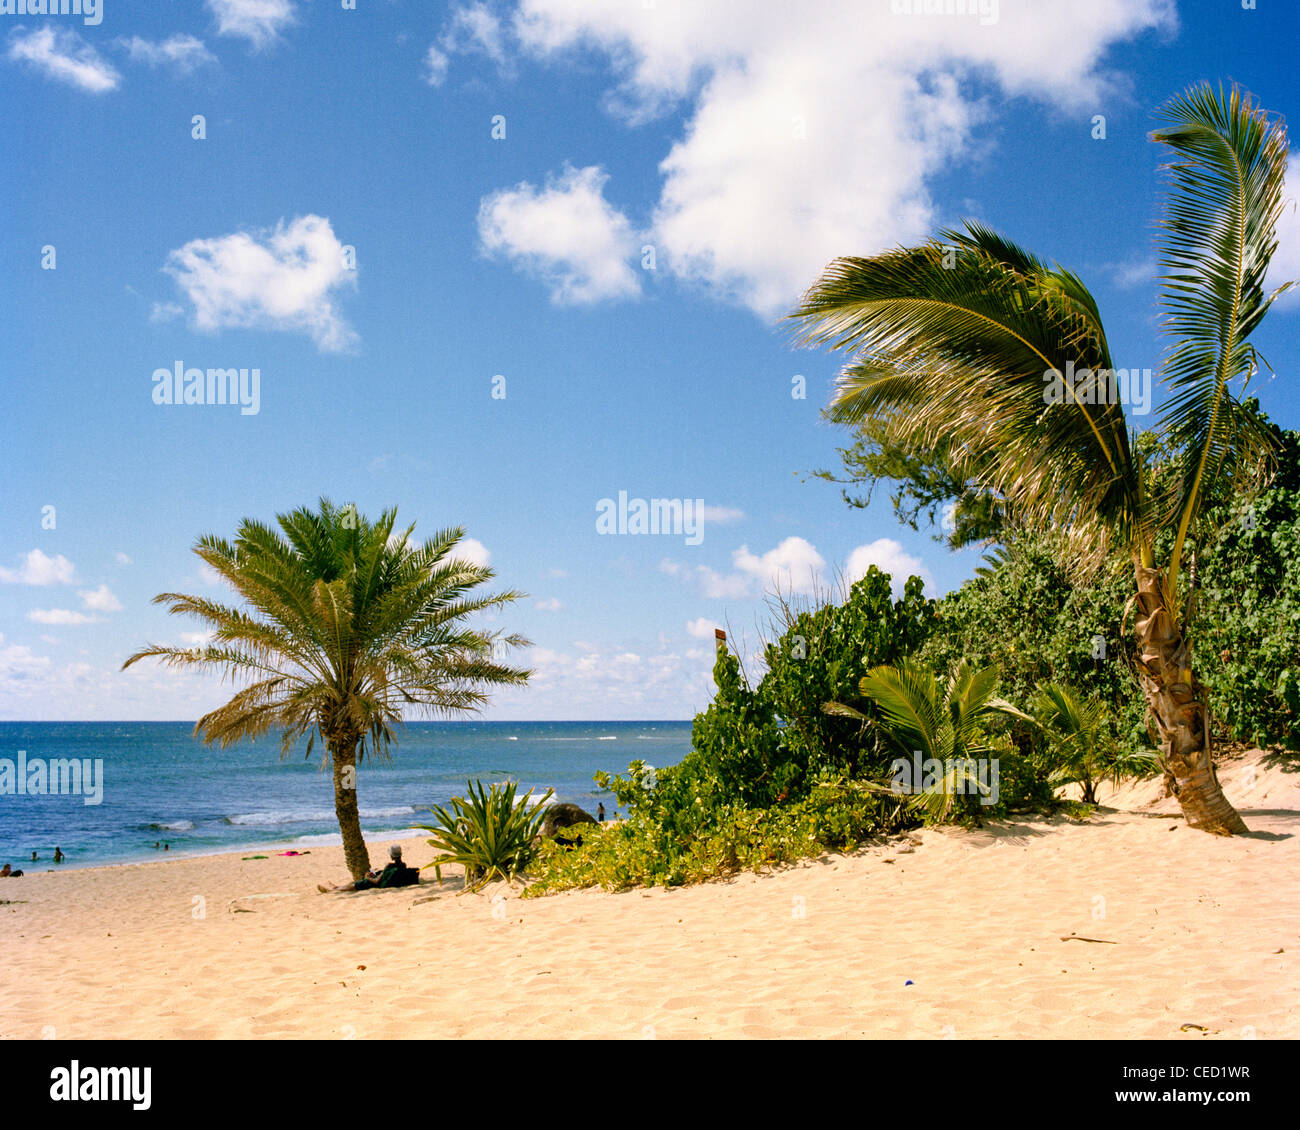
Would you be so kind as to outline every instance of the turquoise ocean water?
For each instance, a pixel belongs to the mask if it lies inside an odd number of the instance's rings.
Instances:
[[[0,792],[0,860],[31,871],[49,868],[55,845],[67,856],[62,868],[160,858],[155,842],[169,844],[169,854],[205,854],[268,845],[301,850],[338,840],[330,775],[320,771],[317,755],[305,761],[305,742],[286,761],[280,758],[278,740],[268,738],[224,751],[206,747],[193,737],[191,723],[157,722],[61,723],[0,722],[0,790],[7,761],[16,770],[21,750],[28,765],[70,758],[102,760],[102,803],[86,804],[82,795],[34,795]],[[429,722],[404,726],[389,762],[366,762],[357,775],[363,829],[370,835],[395,834],[427,819],[423,808],[464,792],[466,778],[519,781],[521,790],[554,788],[557,800],[577,803],[592,813],[601,800],[613,815],[613,797],[598,790],[591,777],[597,770],[622,771],[633,758],[660,767],[677,763],[690,748],[690,722]]]

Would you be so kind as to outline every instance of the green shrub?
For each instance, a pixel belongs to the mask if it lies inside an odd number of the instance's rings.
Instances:
[[[777,603],[779,637],[764,648],[767,671],[755,690],[742,679],[737,658],[721,647],[713,670],[717,692],[711,706],[696,718],[692,734],[692,750],[679,768],[679,779],[691,781],[692,804],[698,795],[723,798],[760,808],[803,798],[818,778],[883,770],[885,752],[873,735],[854,720],[824,714],[821,706],[829,700],[858,703],[865,712],[873,710],[859,695],[858,680],[876,665],[897,662],[914,651],[925,639],[933,620],[933,602],[923,596],[921,579],[909,578],[899,601],[892,598],[890,576],[873,567],[850,587],[842,604],[824,603],[813,609],[797,609],[785,600]],[[665,793],[665,803],[671,808],[673,797]]]
[[[1195,628],[1197,673],[1210,692],[1212,717],[1228,737],[1261,745],[1280,743],[1300,749],[1300,432],[1279,432],[1278,475],[1249,508],[1237,504],[1214,515],[1218,529],[1199,575],[1198,609]]]
[[[877,705],[877,717],[870,719],[845,703],[825,703],[825,712],[860,719],[881,733],[908,769],[910,791],[904,794],[909,808],[930,823],[1002,815],[1010,809],[1051,799],[1031,759],[1023,758],[1006,729],[1010,725],[1032,726],[1032,719],[1005,700],[994,697],[998,674],[992,667],[977,670],[967,660],[959,660],[942,686],[928,668],[912,660],[874,668],[860,682],[860,694]],[[913,754],[918,765],[928,761],[943,766],[943,777],[922,789],[922,782],[912,780]],[[982,782],[970,763],[984,761],[986,773],[997,773],[997,788],[989,778]],[[1010,792],[1005,792],[1004,771],[1009,771]],[[902,784],[891,780],[891,788]]]
[[[545,804],[552,794],[550,789],[535,806],[531,804],[532,791],[515,800],[516,782],[493,783],[489,793],[479,781],[467,782],[468,798],[454,797],[450,799],[451,811],[438,805],[428,809],[435,816],[433,825],[416,825],[434,835],[426,842],[441,853],[425,866],[440,869],[443,864],[461,864],[466,870],[466,891],[476,890],[497,878],[510,881],[524,872],[534,857],[536,840],[545,817]]]
[[[793,862],[832,850],[846,850],[879,833],[900,829],[911,824],[898,798],[839,778],[813,784],[805,798],[792,804],[762,810],[729,803],[709,810],[697,805],[702,814],[695,831],[687,835],[670,832],[656,818],[665,812],[648,804],[624,821],[600,826],[577,847],[568,850],[549,842],[541,843],[535,865],[540,877],[523,892],[529,898],[569,889],[596,886],[615,891],[642,886],[677,886]]]

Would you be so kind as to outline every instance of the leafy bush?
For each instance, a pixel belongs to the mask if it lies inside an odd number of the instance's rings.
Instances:
[[[822,706],[826,701],[860,702],[858,680],[874,666],[896,662],[914,651],[926,639],[933,617],[933,602],[923,596],[921,579],[910,577],[899,600],[893,601],[889,576],[872,566],[866,575],[850,587],[842,604],[824,603],[813,609],[797,609],[784,600],[777,604],[779,637],[764,648],[767,671],[755,690],[742,680],[737,659],[722,647],[713,672],[718,691],[711,706],[694,720],[691,752],[681,766],[681,775],[695,783],[695,790],[759,807],[800,799],[820,777],[883,771],[884,748],[854,720],[824,714]]]
[[[1248,508],[1236,504],[1213,515],[1221,529],[1212,541],[1200,572],[1196,626],[1198,675],[1210,691],[1212,716],[1229,737],[1262,745],[1278,742],[1300,749],[1300,432],[1279,432],[1278,473],[1272,484]]]
[[[753,692],[742,678],[738,658],[725,647],[719,647],[713,673],[716,689],[712,704],[695,719],[692,729],[692,753],[675,776],[707,785],[707,793],[731,797],[744,804],[767,806],[802,788],[807,766],[791,757],[768,694]],[[671,793],[665,792],[665,802],[671,806]]]
[[[775,714],[786,723],[781,735],[791,761],[805,767],[809,781],[830,774],[858,775],[884,772],[889,752],[870,730],[866,734],[854,719],[825,714],[821,707],[830,700],[856,704],[870,716],[874,708],[859,692],[860,679],[876,666],[896,663],[913,654],[927,638],[933,625],[934,602],[923,596],[923,580],[914,576],[907,579],[901,599],[892,599],[891,577],[874,566],[850,588],[842,604],[825,603],[815,609],[799,611],[782,601],[779,606],[783,635],[764,649],[768,671],[759,687]]]
[[[815,783],[805,798],[792,804],[762,810],[732,803],[708,810],[696,805],[702,814],[693,834],[670,833],[662,821],[666,810],[647,803],[625,821],[597,826],[579,847],[568,850],[549,842],[541,843],[535,866],[541,877],[524,891],[527,898],[569,889],[596,886],[615,891],[640,886],[676,886],[792,862],[831,850],[847,850],[875,834],[899,829],[910,824],[898,799],[841,779]]]
[[[553,795],[550,789],[535,806],[531,804],[532,791],[515,800],[516,782],[493,783],[489,793],[479,781],[467,782],[468,799],[454,796],[450,801],[452,811],[437,805],[429,809],[435,818],[433,825],[416,825],[434,835],[426,842],[441,853],[425,866],[439,868],[445,864],[461,864],[466,870],[466,890],[477,890],[497,877],[509,881],[522,874],[534,858],[536,840],[545,817],[545,803]]]

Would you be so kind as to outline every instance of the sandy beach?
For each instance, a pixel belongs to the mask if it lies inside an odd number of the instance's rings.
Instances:
[[[1300,1035],[1300,920],[1294,899],[1300,872],[1300,778],[1249,754],[1225,765],[1219,776],[1252,830],[1248,837],[1217,838],[1187,829],[1171,800],[1153,804],[1154,782],[1119,791],[1093,820],[1027,819],[975,830],[936,829],[772,873],[671,891],[579,892],[526,900],[497,883],[485,893],[457,896],[458,879],[392,891],[321,895],[315,884],[346,879],[339,847],[245,862],[240,854],[28,875],[0,886],[7,957],[0,980],[0,1036],[7,1038],[699,1038],[735,1037],[1040,1038],[1294,1038]],[[403,844],[409,862],[424,863],[432,852],[417,838]]]

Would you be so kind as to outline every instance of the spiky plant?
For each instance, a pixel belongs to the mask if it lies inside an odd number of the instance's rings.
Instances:
[[[546,802],[553,796],[550,789],[534,806],[531,790],[516,800],[517,782],[493,783],[487,791],[481,781],[467,782],[467,797],[451,797],[450,810],[440,805],[429,808],[435,819],[432,825],[416,825],[433,834],[427,843],[440,853],[429,865],[439,869],[446,864],[460,864],[465,868],[466,891],[476,891],[497,877],[510,881],[523,874],[535,852],[535,842],[546,816]]]
[[[923,451],[942,447],[974,485],[995,495],[1018,525],[1060,535],[1064,556],[1085,574],[1116,550],[1131,558],[1135,580],[1137,672],[1158,735],[1165,778],[1191,826],[1221,834],[1243,833],[1247,827],[1222,793],[1213,767],[1205,691],[1192,669],[1185,562],[1208,499],[1258,486],[1257,469],[1268,470],[1271,440],[1255,415],[1243,408],[1244,390],[1262,362],[1249,339],[1282,287],[1266,294],[1263,282],[1274,251],[1288,148],[1285,128],[1236,87],[1227,93],[1201,84],[1167,103],[1153,138],[1169,151],[1170,196],[1161,236],[1163,324],[1172,338],[1161,374],[1167,393],[1154,444],[1137,442],[1117,394],[1114,366],[1097,303],[1078,276],[973,223],[918,247],[834,261],[791,316],[802,326],[802,341],[850,351],[827,415],[849,426],[870,418],[884,421],[893,441]]]
[[[367,755],[386,756],[406,712],[452,717],[479,709],[491,687],[524,684],[531,672],[499,662],[501,649],[528,645],[523,636],[485,632],[466,623],[473,614],[505,605],[523,595],[514,591],[476,597],[472,590],[494,577],[493,571],[455,556],[464,529],[446,528],[421,544],[410,541],[414,523],[395,536],[396,508],[384,511],[376,522],[322,498],[317,512],[303,507],[277,517],[278,529],[245,518],[233,542],[211,535],[200,537],[193,550],[244,602],[240,607],[198,596],[168,592],[153,598],[171,613],[195,616],[211,630],[211,643],[192,649],[150,644],[128,658],[122,667],[153,657],[168,666],[215,670],[244,685],[228,702],[200,718],[194,730],[205,742],[222,748],[279,729],[282,757],[305,735],[309,757],[319,737],[333,772],[334,798],[348,869],[359,880],[371,867],[359,819],[355,769]]]

